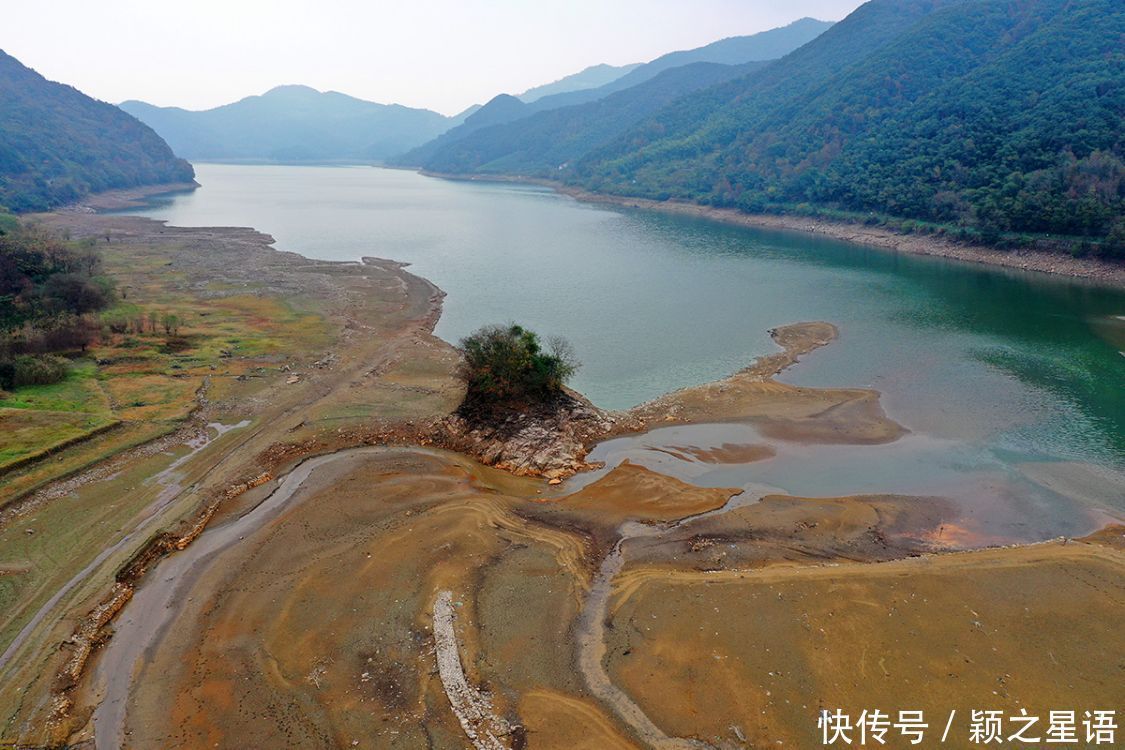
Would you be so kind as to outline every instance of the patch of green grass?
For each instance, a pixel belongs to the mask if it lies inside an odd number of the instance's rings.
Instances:
[[[0,408],[93,413],[110,413],[110,408],[105,396],[97,384],[97,366],[93,360],[77,360],[72,364],[70,372],[65,380],[57,384],[28,386],[22,387],[0,399]]]
[[[22,409],[0,409],[0,470],[19,460],[50,450],[114,422],[111,417],[99,414],[81,413],[44,412]]]

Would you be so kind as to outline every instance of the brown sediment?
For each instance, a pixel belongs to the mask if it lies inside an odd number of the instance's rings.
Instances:
[[[836,327],[826,322],[810,322],[782,326],[769,332],[783,351],[760,358],[747,368],[722,380],[673,392],[630,410],[629,416],[650,427],[660,424],[741,421],[753,423],[767,437],[815,443],[877,444],[891,442],[905,434],[906,430],[886,416],[879,402],[879,392],[865,389],[830,388],[805,388],[778,382],[774,377],[810,352],[833,341],[839,335]]]
[[[417,452],[376,451],[327,457],[301,487],[302,502],[295,499],[281,515],[224,552],[223,565],[204,568],[192,589],[194,602],[178,600],[177,628],[155,644],[154,666],[145,665],[142,679],[165,683],[171,690],[143,691],[130,723],[133,742],[169,747],[191,745],[204,738],[252,734],[265,743],[326,736],[388,737],[388,731],[401,732],[409,747],[424,717],[427,731],[463,736],[457,722],[448,723],[448,701],[440,683],[433,680],[426,644],[434,592],[491,590],[488,569],[532,583],[542,570],[560,579],[536,610],[548,616],[543,625],[562,627],[574,610],[587,569],[571,567],[585,545],[580,536],[527,522],[507,510],[512,500],[493,494],[487,474],[478,479],[467,465]],[[476,604],[471,593],[458,612],[466,677],[472,684],[489,684],[498,716],[509,710],[514,697],[497,688],[496,675],[485,676],[479,648],[471,639]],[[290,720],[272,726],[262,713],[272,701],[298,699]],[[510,612],[488,631],[525,627],[520,612]],[[142,717],[155,714],[194,717],[191,723],[172,726]],[[209,697],[234,690],[240,697],[238,706],[215,705]],[[184,666],[180,642],[196,655]],[[535,585],[528,594],[542,600],[545,593]],[[519,583],[498,587],[507,593],[521,588]],[[544,654],[540,643],[538,657],[553,660],[562,655]],[[398,719],[384,725],[389,716],[405,717],[410,729]],[[504,641],[521,638],[513,631]]]
[[[106,540],[103,523],[82,525],[81,531],[52,526],[35,530],[37,543],[55,533],[64,534],[74,572],[105,550],[119,549],[93,568],[68,597],[53,605],[33,636],[3,669],[5,689],[0,690],[0,740],[41,735],[46,721],[65,712],[52,703],[52,683],[64,693],[106,631],[101,614],[118,609],[120,586],[114,573],[132,556],[150,567],[166,552],[183,547],[219,507],[227,488],[253,484],[265,472],[285,472],[304,455],[281,446],[305,443],[328,450],[358,444],[389,431],[386,425],[449,412],[459,399],[449,346],[430,335],[440,309],[441,291],[393,263],[337,263],[314,261],[272,249],[270,237],[246,229],[176,228],[146,219],[69,211],[36,218],[73,237],[111,238],[106,245],[117,257],[132,258],[144,284],[159,283],[181,296],[202,295],[209,299],[248,294],[279,299],[323,320],[316,353],[285,350],[244,376],[233,377],[244,370],[237,355],[221,361],[199,419],[181,431],[128,452],[45,489],[0,518],[0,525],[27,524],[66,496],[79,508],[85,496],[109,495],[109,502],[93,510],[117,507],[117,498],[138,495],[130,467],[192,440],[206,420],[233,422],[254,414],[254,425],[227,439],[204,460],[192,458],[180,468],[158,515],[150,519],[114,518],[116,533]],[[84,720],[88,709],[81,707],[57,728],[60,741]],[[345,411],[358,402],[368,405],[369,413],[390,417],[385,423]],[[177,528],[183,518],[188,526],[199,520],[193,533],[155,533],[158,528]],[[21,615],[21,608],[40,604],[16,599],[4,618]],[[81,620],[73,648],[58,649],[57,644],[75,633],[75,620]],[[19,590],[35,595],[42,583],[29,581]],[[298,384],[288,384],[289,372],[302,372]],[[263,466],[262,455],[278,455],[280,460]],[[37,563],[23,579],[40,569]]]
[[[687,573],[702,571],[739,570],[784,563],[823,561],[879,562],[948,548],[933,539],[956,513],[951,503],[940,498],[883,495],[834,498],[802,498],[785,495],[764,494],[759,502],[748,504],[686,523],[661,537],[659,545],[641,538],[629,544],[630,560],[654,569],[663,565]]]
[[[731,727],[736,725],[751,747],[775,744],[810,748],[821,743],[816,721],[821,710],[840,708],[853,716],[877,709],[896,715],[900,709],[920,709],[942,726],[952,710],[957,712],[956,745],[968,742],[968,712],[983,704],[1011,713],[1046,714],[1052,707],[1111,704],[1120,701],[1120,659],[1105,657],[1125,645],[1117,624],[1125,610],[1125,559],[1120,551],[1092,540],[927,556],[880,563],[788,564],[740,571],[684,572],[646,569],[623,573],[614,598],[612,628],[607,631],[608,670],[612,678],[671,733],[736,740]],[[652,686],[653,673],[662,675],[663,685]]]
[[[799,600],[831,602],[913,600],[895,587],[917,568],[892,577],[892,562],[929,552],[928,533],[944,524],[947,507],[938,499],[888,496],[806,499],[765,494],[759,502],[714,507],[730,491],[702,490],[627,464],[572,498],[538,502],[535,480],[513,480],[450,455],[404,448],[326,456],[299,488],[284,513],[222,552],[175,603],[177,627],[146,643],[149,656],[137,677],[126,716],[133,743],[169,747],[235,743],[240,736],[287,744],[327,740],[343,744],[358,736],[422,742],[421,726],[436,747],[457,747],[463,734],[427,656],[433,597],[445,589],[466,592],[454,605],[461,622],[459,658],[468,684],[487,686],[496,716],[525,729],[526,747],[553,747],[582,721],[609,746],[630,746],[640,724],[618,713],[621,707],[601,693],[590,702],[586,671],[576,670],[567,653],[603,642],[607,681],[655,726],[655,736],[641,732],[642,744],[698,747],[697,737],[801,737],[798,730],[769,713],[776,702],[757,695],[763,677],[728,671],[739,659],[760,665],[762,649],[803,648],[815,635],[844,624],[836,610],[793,620],[773,617],[758,628],[759,610],[732,613],[728,605],[742,593],[716,593],[714,586],[774,585],[793,576],[813,586]],[[621,574],[590,579],[602,545],[590,545],[610,519],[641,519],[653,524],[622,547]],[[1004,567],[1005,554],[1029,552],[1029,572],[1045,559],[1065,568],[1072,563],[1048,545],[997,551],[989,564]],[[960,627],[960,611],[945,606],[926,613],[934,638]],[[599,585],[606,585],[606,619],[582,615]],[[1095,575],[1111,581],[1120,560],[1095,551]],[[973,591],[973,563],[952,567],[963,593]],[[740,629],[717,650],[712,637],[697,628]],[[585,643],[575,622],[609,624]],[[666,640],[648,635],[671,622],[684,628]],[[267,720],[270,705],[288,705],[285,721]],[[996,617],[992,636],[1003,637],[1010,617]],[[872,590],[857,598],[848,587],[867,581]],[[928,554],[919,565],[942,565],[945,557]],[[1110,550],[1121,530],[1093,546]],[[562,695],[553,709],[534,696]],[[796,674],[787,660],[774,673]],[[840,642],[858,642],[850,631]]]
[[[669,446],[655,449],[682,460],[694,460],[709,464],[744,464],[767,459],[776,455],[776,450],[773,446],[762,444],[744,444],[724,443],[718,446],[706,449],[693,446]]]
[[[668,750],[715,747],[710,740],[720,735],[673,729],[639,701],[636,692],[624,690],[606,668],[609,630],[613,629],[614,596],[619,601],[650,579],[708,581],[712,573],[736,566],[782,564],[795,559],[890,559],[914,552],[909,545],[890,546],[885,539],[894,531],[936,523],[937,518],[918,518],[909,505],[923,499],[886,497],[809,500],[768,494],[768,489],[759,488],[749,495],[735,492],[723,506],[682,517],[675,522],[647,527],[627,520],[618,527],[618,541],[602,562],[575,627],[578,652],[577,665],[591,691],[649,746]],[[681,647],[691,649],[695,645],[686,640]],[[741,728],[734,733],[744,742]],[[700,554],[711,560],[703,565]]]
[[[617,528],[624,522],[653,523],[668,522],[721,508],[731,496],[741,492],[740,488],[702,488],[625,461],[597,480],[575,493],[545,503],[525,512],[530,516],[587,528],[604,544],[609,541]]]
[[[534,746],[542,750],[638,750],[641,746],[623,734],[609,717],[595,704],[570,695],[540,688],[522,696],[519,706],[519,713],[529,735],[534,738]]]

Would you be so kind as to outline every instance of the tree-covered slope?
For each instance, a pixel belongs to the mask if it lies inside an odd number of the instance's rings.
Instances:
[[[551,176],[571,162],[608,143],[670,102],[687,93],[744,75],[766,63],[751,63],[735,66],[710,63],[694,63],[668,70],[643,83],[592,102],[540,112],[520,120],[481,128],[460,139],[436,149],[421,163],[425,169],[437,172],[454,173],[472,172]]]
[[[962,225],[987,236],[1002,232],[1044,232],[1116,238],[1107,250],[1125,234],[1125,167],[1122,162],[1125,103],[1125,4],[1112,0],[873,0],[810,44],[751,77],[684,97],[569,170],[564,177],[593,189],[662,198],[673,197],[750,210],[786,209],[800,203]]]
[[[69,86],[51,82],[0,50],[0,204],[16,211],[41,210],[76,200],[89,192],[142,185],[192,181],[194,174],[191,165],[175,156],[169,146],[150,128],[111,104],[95,100]]]
[[[460,125],[449,130],[436,139],[391,160],[396,164],[413,166],[426,165],[451,145],[486,127],[525,119],[539,113],[598,101],[612,94],[639,86],[670,70],[700,62],[716,63],[729,66],[776,59],[802,46],[831,27],[832,23],[805,18],[783,27],[745,36],[726,38],[699,48],[669,53],[647,63],[635,67],[627,73],[599,87],[567,91],[541,97],[529,102],[506,94],[498,95]]]
[[[279,86],[264,94],[204,111],[191,111],[173,107],[156,107],[143,102],[127,101],[120,107],[150,125],[180,154],[193,159],[261,160],[283,162],[322,161],[379,161],[430,140],[459,122],[432,111],[370,102],[335,92],[321,92],[305,86]]]

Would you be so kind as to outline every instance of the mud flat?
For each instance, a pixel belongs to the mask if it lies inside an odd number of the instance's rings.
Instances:
[[[1121,528],[1091,540],[936,555],[930,542],[951,511],[938,500],[892,496],[819,499],[696,487],[628,464],[577,493],[544,498],[542,480],[515,478],[445,451],[369,447],[308,460],[255,508],[210,530],[146,581],[119,620],[83,698],[98,706],[92,726],[99,746],[238,747],[250,737],[270,745],[461,748],[474,741],[454,711],[438,660],[454,636],[466,689],[486,692],[490,720],[507,729],[483,746],[520,747],[752,747],[778,740],[807,747],[819,707],[853,707],[864,701],[895,711],[905,699],[936,712],[1001,699],[1011,706],[1114,701],[1121,696],[1114,677],[1122,666],[1103,654],[1119,652],[1125,558]],[[445,633],[434,633],[435,600],[449,595]],[[1061,664],[1075,677],[1059,680]]]
[[[711,472],[730,466],[764,467],[783,457],[782,444],[890,450],[910,436],[883,411],[874,390],[801,388],[776,381],[776,374],[837,336],[829,322],[800,323],[772,331],[780,351],[721,381],[673,393],[625,413],[607,414],[580,403],[564,417],[497,434],[457,432],[458,453],[431,447],[450,444],[449,416],[460,400],[449,346],[431,337],[442,293],[389,260],[335,265],[278,252],[251,230],[183,230],[141,220],[73,212],[56,219],[78,234],[103,235],[127,247],[177,247],[171,277],[200,297],[248,287],[261,296],[305,300],[325,324],[324,348],[286,355],[247,378],[223,380],[211,408],[225,425],[253,419],[175,467],[157,519],[175,530],[160,539],[184,540],[150,556],[143,545],[124,544],[43,617],[4,673],[5,740],[146,748],[206,747],[571,748],[815,746],[819,710],[924,708],[934,716],[975,708],[1088,709],[1120,705],[1125,601],[1125,538],[1115,525],[1083,540],[983,550],[979,536],[946,534],[964,523],[964,508],[940,496],[885,493],[803,498],[747,481],[708,487],[627,461],[562,482],[605,437],[657,435],[662,427],[723,424],[753,427],[755,441],[671,442],[649,446],[675,462]],[[105,613],[106,589],[129,591],[93,633],[99,643],[85,669],[60,689],[51,679],[73,647],[58,648],[86,613]],[[135,513],[115,531],[85,539],[91,556],[136,529]],[[110,474],[74,491],[128,492],[137,478]],[[7,523],[41,521],[64,495],[52,495]],[[21,577],[31,566],[12,560],[1,574]],[[546,466],[560,468],[555,485],[545,482]]]
[[[806,322],[779,327],[769,332],[782,351],[761,358],[743,370],[719,381],[677,391],[635,408],[629,413],[648,426],[661,423],[744,422],[755,424],[767,436],[796,441],[819,443],[878,444],[892,442],[907,433],[903,427],[887,417],[880,404],[878,392],[870,389],[824,388],[802,388],[777,381],[774,376],[797,363],[802,356],[834,341],[838,335],[837,327],[827,322]]]
[[[1120,706],[1125,698],[1120,679],[1123,639],[1118,625],[1125,610],[1125,564],[1119,527],[1116,538],[922,557],[874,564],[794,565],[705,573],[639,567],[621,573],[607,636],[607,670],[612,680],[670,733],[705,738],[716,747],[816,747],[822,744],[816,721],[820,711],[841,709],[853,717],[876,708],[895,716],[902,709],[924,710],[935,739],[952,711],[957,711],[949,745],[969,748],[969,713],[984,706],[1017,716],[1021,709],[1042,717],[1052,710],[1084,710],[1083,706]]]
[[[515,476],[452,452],[407,446],[325,452],[240,500],[192,545],[156,566],[114,624],[115,634],[94,658],[94,670],[75,694],[73,742],[94,739],[98,747],[238,747],[253,741],[280,746],[557,748],[577,747],[738,748],[777,743],[808,746],[820,708],[859,709],[861,699],[887,712],[920,705],[936,713],[1004,696],[1013,708],[1047,700],[1078,705],[1116,699],[1118,664],[1089,654],[1121,652],[1121,636],[1111,624],[1125,614],[1121,529],[1110,529],[1087,541],[960,553],[943,532],[958,523],[960,508],[942,498],[889,495],[801,499],[768,487],[702,487],[626,462],[589,481],[548,485],[540,478]],[[775,382],[772,376],[836,334],[828,324],[811,323],[776,330],[781,351],[724,381],[672,394],[621,418],[660,425],[731,416],[787,441],[891,445],[904,431],[881,411],[875,391],[798,389]],[[663,450],[699,465],[771,461],[766,443],[721,448],[669,443]],[[1046,665],[1053,658],[1072,666],[1083,686],[1070,691]],[[1031,670],[1020,654],[1032,642],[1048,661]],[[1056,626],[1046,622],[1070,600],[1077,607]],[[1070,579],[1085,583],[1077,593],[1061,585]]]

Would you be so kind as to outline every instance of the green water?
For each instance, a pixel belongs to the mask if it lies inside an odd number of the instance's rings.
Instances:
[[[670,215],[586,205],[543,189],[501,184],[456,183],[384,169],[197,165],[201,189],[146,208],[141,213],[181,225],[250,225],[277,238],[278,247],[323,259],[354,260],[366,255],[402,260],[449,293],[436,333],[451,342],[482,324],[512,320],[571,339],[584,365],[574,385],[602,407],[628,407],[669,390],[722,377],[774,348],[766,330],[785,323],[821,319],[838,324],[842,337],[782,376],[804,386],[870,386],[881,391],[888,412],[911,430],[922,452],[897,463],[882,457],[864,470],[864,453],[840,463],[838,479],[814,480],[801,460],[770,478],[784,486],[844,491],[854,486],[892,491],[901,484],[943,487],[953,494],[1024,498],[1008,522],[1027,525],[1029,538],[1083,525],[1062,523],[1093,508],[1125,510],[1125,293],[1065,279],[935,259],[904,256],[801,234],[740,228]]]

